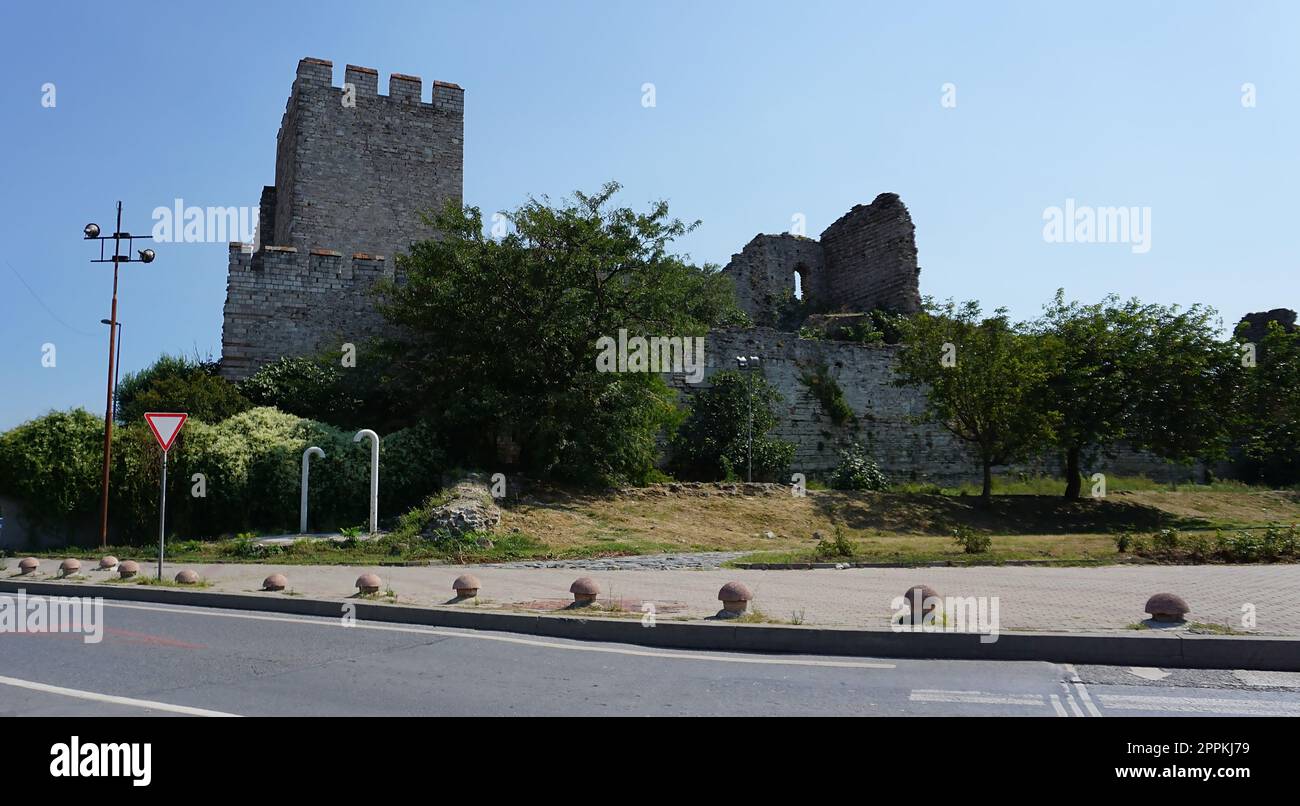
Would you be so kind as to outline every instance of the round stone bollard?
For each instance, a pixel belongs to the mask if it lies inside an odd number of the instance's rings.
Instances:
[[[266,591],[281,591],[285,589],[287,585],[287,579],[284,574],[276,573],[267,577],[264,581],[262,589]]]
[[[26,557],[19,562],[19,566],[20,575],[29,575],[34,573],[39,567],[39,560],[32,557]]]
[[[110,570],[116,568],[119,563],[118,558],[111,555],[105,555],[99,559],[99,568],[102,570]]]
[[[718,598],[723,604],[723,609],[717,613],[717,618],[739,618],[747,611],[748,603],[752,600],[752,593],[742,582],[732,581],[725,584],[718,593]]]
[[[356,586],[361,594],[374,594],[378,592],[382,582],[379,576],[373,573],[365,573],[356,580]]]
[[[453,583],[453,589],[457,599],[464,599],[475,598],[478,594],[481,584],[478,578],[471,574],[464,574],[457,577]]]
[[[1190,610],[1185,600],[1174,594],[1166,592],[1161,592],[1150,597],[1145,606],[1145,610],[1155,621],[1162,622],[1177,623],[1184,622]]]
[[[184,585],[190,585],[197,584],[200,579],[198,574],[194,570],[185,569],[177,573],[175,577],[175,582]]]
[[[895,622],[905,624],[923,624],[922,619],[937,609],[938,605],[934,600],[941,598],[938,592],[928,585],[918,584],[910,587],[903,595],[908,607],[907,613],[895,616]]]
[[[125,579],[135,577],[139,572],[139,566],[137,562],[130,560],[122,561],[118,566],[119,577]]]
[[[598,584],[589,577],[581,577],[573,582],[570,588],[570,592],[574,595],[574,604],[580,606],[585,606],[594,604],[600,592]]]
[[[67,558],[60,564],[60,576],[65,577],[78,573],[81,567],[80,561],[74,558]]]

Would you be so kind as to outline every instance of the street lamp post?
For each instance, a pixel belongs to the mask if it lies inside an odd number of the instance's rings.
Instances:
[[[113,410],[115,415],[120,414],[120,407],[118,404],[118,391],[121,361],[122,331],[123,322],[116,322],[117,335],[116,360],[113,377]],[[115,324],[108,319],[101,319],[101,324],[112,326]]]
[[[120,200],[117,204],[115,232],[111,235],[101,235],[100,227],[92,222],[83,229],[85,240],[97,240],[100,244],[100,257],[91,263],[113,263],[113,291],[109,324],[108,362],[103,466],[102,470],[101,547],[107,547],[109,485],[112,427],[116,381],[116,361],[118,325],[117,314],[118,270],[120,264],[134,262],[151,263],[156,256],[151,248],[138,251],[138,258],[131,258],[135,239],[149,240],[151,236],[134,236],[121,230],[122,206]],[[110,239],[115,244],[112,258],[106,257],[105,246]],[[122,241],[126,241],[126,254],[122,254]]]
[[[760,356],[736,356],[737,368],[746,375],[747,407],[748,411],[747,424],[747,481],[752,483],[752,439],[753,417],[753,373],[761,368],[761,361]]]

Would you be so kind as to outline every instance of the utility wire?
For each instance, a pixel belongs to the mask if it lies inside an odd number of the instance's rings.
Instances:
[[[72,326],[67,323],[52,310],[6,258],[5,263],[37,302],[38,302],[53,319],[64,327],[73,332],[88,338],[98,338],[97,334],[89,333]]]

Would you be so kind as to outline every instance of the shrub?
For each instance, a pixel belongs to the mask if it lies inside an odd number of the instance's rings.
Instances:
[[[837,523],[834,528],[834,537],[830,540],[823,539],[818,541],[814,549],[814,557],[819,560],[827,560],[835,558],[852,558],[855,553],[854,547],[841,526]]]
[[[1129,532],[1122,532],[1115,537],[1115,542],[1118,553],[1126,553],[1132,545],[1133,537]]]
[[[992,546],[991,536],[976,532],[968,526],[957,526],[953,531],[954,542],[963,548],[964,552],[968,554],[978,554],[988,552]]]
[[[169,454],[167,533],[208,537],[251,530],[284,531],[297,529],[302,452],[311,445],[323,448],[326,457],[313,460],[309,496],[310,528],[317,530],[364,522],[368,515],[370,452],[368,440],[355,444],[352,433],[268,408],[256,408],[212,425],[192,418],[186,425]],[[70,518],[95,511],[99,500],[102,424],[84,411],[49,414],[0,436],[0,492],[22,501],[26,512],[44,515],[50,522],[66,524]],[[118,543],[139,544],[156,540],[160,465],[157,445],[144,423],[115,429],[109,525]],[[418,426],[383,436],[380,448],[380,515],[394,518],[437,487],[443,462],[431,427]],[[205,496],[193,495],[197,474],[202,474]],[[256,552],[262,549],[241,548],[237,551]]]
[[[800,381],[818,401],[821,409],[835,425],[842,426],[857,419],[844,398],[842,389],[829,371],[828,367],[824,363],[801,372]]]
[[[889,486],[888,479],[880,470],[876,463],[863,446],[855,443],[841,453],[839,463],[829,479],[832,488],[842,490],[859,490],[882,491],[887,490]]]
[[[1179,548],[1180,536],[1177,530],[1171,529],[1163,529],[1152,535],[1152,550],[1158,554],[1171,555],[1175,553]]]
[[[64,412],[54,412],[22,424],[0,436],[0,491],[28,505],[25,509],[37,523],[52,523],[93,512],[100,500],[104,421],[79,408]]]
[[[275,407],[285,412],[327,423],[336,424],[353,413],[355,406],[353,401],[343,395],[342,367],[303,357],[286,357],[262,366],[257,372],[239,383],[240,392],[255,405]]]
[[[710,386],[694,395],[687,415],[672,440],[673,454],[671,465],[676,476],[683,478],[714,480],[747,477],[750,405],[752,401],[752,460],[755,480],[782,481],[794,451],[793,444],[769,436],[777,421],[772,409],[783,398],[761,375],[729,370],[716,373],[710,377]]]
[[[194,419],[215,423],[253,407],[235,385],[218,374],[219,364],[214,360],[163,355],[149,367],[136,373],[129,373],[122,378],[118,388],[118,417],[126,424],[142,423],[144,413],[151,411],[185,411]]]

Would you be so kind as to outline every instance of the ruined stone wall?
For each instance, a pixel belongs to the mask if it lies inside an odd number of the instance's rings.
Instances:
[[[765,327],[782,327],[783,310],[793,298],[796,272],[801,274],[803,298],[811,302],[825,296],[821,286],[824,280],[823,250],[816,240],[789,234],[776,235],[758,235],[749,242],[740,253],[733,256],[726,269],[734,283],[738,307],[748,313],[755,325]]]
[[[924,394],[917,388],[892,386],[896,347],[864,345],[848,342],[799,339],[792,334],[765,328],[716,331],[709,333],[705,345],[706,377],[700,384],[687,384],[681,376],[667,376],[669,383],[687,396],[709,387],[708,377],[719,370],[734,369],[734,355],[761,355],[764,376],[785,399],[777,409],[776,437],[796,444],[791,470],[811,477],[824,476],[838,464],[839,451],[856,441],[868,447],[887,476],[895,482],[929,482],[946,485],[980,481],[980,469],[963,444],[935,423],[915,424],[912,420],[924,411]],[[1111,475],[1145,475],[1158,480],[1189,480],[1197,471],[1164,462],[1150,455],[1121,449],[1114,459],[1102,458],[1088,472],[1104,472]],[[824,365],[828,375],[836,380],[858,421],[841,426],[833,423],[801,379],[803,372]],[[1002,473],[1026,472],[1060,476],[1060,462],[1053,456],[1026,465],[998,469]]]
[[[420,215],[462,198],[463,166],[463,90],[454,84],[433,82],[431,103],[421,101],[422,79],[397,73],[390,76],[387,95],[378,94],[378,73],[373,69],[347,65],[343,87],[332,87],[332,63],[317,59],[301,60],[277,137],[276,184],[262,189],[257,249],[241,244],[231,244],[222,344],[222,375],[238,381],[282,356],[308,354],[371,338],[385,329],[371,290],[378,276],[393,276],[392,257],[433,234]]]
[[[819,238],[825,253],[828,310],[863,312],[879,308],[898,313],[910,314],[920,310],[918,254],[915,239],[915,229],[908,210],[896,193],[882,193],[869,205],[858,205],[827,228]]]
[[[722,270],[735,282],[738,306],[748,314],[757,326],[797,331],[800,317],[790,317],[795,273],[801,275],[802,312],[865,312],[877,309],[906,314],[920,311],[919,274],[914,226],[906,207],[895,193],[882,193],[869,205],[858,205],[827,228],[818,240],[788,234],[755,236]]]

